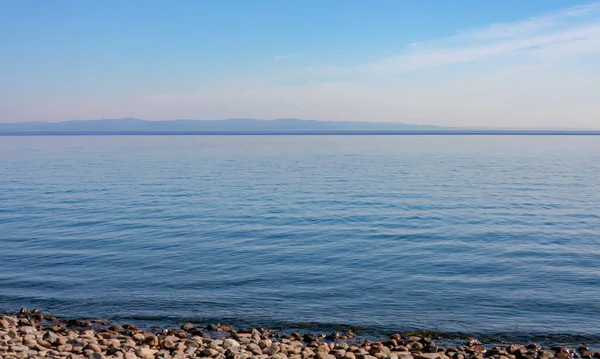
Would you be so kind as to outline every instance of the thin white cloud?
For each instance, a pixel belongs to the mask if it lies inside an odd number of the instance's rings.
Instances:
[[[535,53],[542,49],[549,51],[556,47],[562,50],[557,55],[565,56],[564,50],[570,48],[564,44],[579,43],[577,53],[581,52],[579,46],[587,44],[589,52],[600,51],[596,45],[596,40],[600,40],[600,24],[580,26],[559,32],[547,34],[541,34],[524,38],[512,38],[502,41],[474,45],[466,44],[462,46],[444,48],[420,49],[416,51],[411,51],[398,56],[382,60],[366,66],[368,71],[384,71],[388,73],[401,73],[421,69],[486,60],[492,60],[497,57],[513,55],[520,51],[522,56],[527,55],[529,51]]]
[[[545,15],[533,17],[528,19],[511,23],[507,23],[491,24],[486,28],[473,31],[466,33],[465,36],[481,40],[489,40],[513,37],[521,37],[533,33],[542,31],[556,27],[574,20],[572,18],[579,18],[596,15],[600,7],[600,3],[592,3],[590,4],[578,5]]]
[[[461,33],[456,35],[421,43],[410,43],[404,52],[396,56],[380,60],[363,66],[365,71],[384,72],[391,74],[395,74],[436,67],[480,61],[493,61],[504,57],[517,55],[523,57],[533,54],[543,52],[547,55],[554,53],[559,58],[564,59],[566,55],[565,51],[573,50],[574,55],[582,52],[582,46],[588,46],[583,52],[600,52],[596,44],[600,37],[600,2],[573,7],[545,16],[530,19],[513,23],[493,24],[485,28]],[[577,44],[572,47],[568,44]]]
[[[285,60],[292,58],[292,55],[275,55],[277,56],[272,56],[268,58],[268,59],[276,61],[280,61]]]
[[[403,51],[394,56],[384,58],[368,63],[357,63],[353,65],[337,66],[333,65],[289,68],[280,72],[254,79],[254,81],[281,81],[299,79],[303,81],[312,78],[318,78],[325,81],[367,79],[371,77],[379,81],[382,76],[391,76],[455,65],[475,63],[491,66],[507,61],[514,63],[526,63],[531,66],[538,62],[545,64],[561,61],[581,54],[600,53],[597,43],[600,39],[600,1],[590,4],[575,6],[545,15],[509,23],[492,24],[486,27],[457,33],[453,35],[424,42],[412,42],[406,45]],[[289,54],[269,58],[273,60],[289,59]]]

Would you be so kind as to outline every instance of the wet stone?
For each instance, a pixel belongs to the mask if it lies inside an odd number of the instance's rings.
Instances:
[[[206,329],[210,331],[218,331],[218,326],[214,324],[210,324],[206,326]]]
[[[414,342],[407,343],[406,345],[405,345],[409,351],[414,352],[420,351],[424,348],[423,344],[417,341]]]
[[[123,331],[124,328],[122,326],[118,325],[111,325],[113,326],[109,327],[109,330],[116,331],[114,332],[119,332]]]
[[[171,359],[203,358],[221,359],[459,359],[600,359],[600,353],[593,352],[585,345],[571,347],[557,346],[547,350],[534,343],[525,344],[485,345],[474,339],[458,346],[453,346],[444,341],[439,347],[430,339],[416,336],[404,337],[397,333],[382,341],[366,341],[362,339],[349,339],[339,333],[325,334],[278,333],[264,328],[255,328],[237,331],[231,327],[216,325],[208,326],[215,331],[205,331],[186,323],[179,329],[167,329],[156,327],[150,329],[136,328],[131,325],[111,325],[104,321],[90,321],[93,327],[77,326],[83,322],[76,320],[60,320],[36,322],[31,314],[7,315],[0,314],[0,359],[12,358],[95,359]]]

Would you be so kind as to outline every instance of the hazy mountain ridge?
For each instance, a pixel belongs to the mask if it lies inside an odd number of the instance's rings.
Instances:
[[[401,123],[342,121],[331,121],[303,120],[294,118],[270,120],[252,119],[193,120],[183,119],[156,121],[151,121],[134,118],[82,120],[54,122],[0,123],[0,133],[62,133],[127,132],[304,132],[367,131],[463,131],[591,131],[587,129],[549,128],[496,128],[474,127],[448,127],[428,125],[420,125]]]
[[[395,123],[359,122],[325,121],[290,119],[265,120],[253,119],[194,120],[183,119],[163,121],[150,121],[133,118],[124,118],[120,119],[109,119],[56,122],[52,123],[40,122],[18,123],[0,123],[0,132],[31,132],[64,131],[167,131],[362,131],[366,130],[375,131],[398,130],[428,130],[441,129],[443,127]]]

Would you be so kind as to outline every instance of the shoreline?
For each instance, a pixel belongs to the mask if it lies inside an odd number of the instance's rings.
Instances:
[[[267,328],[254,328],[240,329],[218,324],[198,326],[188,323],[172,328],[153,327],[149,329],[138,328],[131,324],[117,324],[108,320],[85,320],[50,317],[38,309],[30,311],[24,307],[19,313],[0,314],[0,359],[15,358],[56,358],[79,359],[87,358],[156,359],[210,358],[215,359],[482,359],[486,358],[499,359],[600,359],[600,350],[589,349],[584,343],[565,345],[542,345],[530,342],[495,343],[473,338],[443,337],[442,333],[428,332],[395,333],[385,338],[370,339],[357,335],[351,331],[329,333],[277,331]]]

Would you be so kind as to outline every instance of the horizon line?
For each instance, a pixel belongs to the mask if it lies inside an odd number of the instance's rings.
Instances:
[[[282,135],[384,135],[476,135],[503,135],[538,136],[542,135],[553,136],[600,136],[600,130],[431,130],[373,131],[330,130],[328,131],[28,131],[0,132],[0,136],[6,137],[47,136],[170,136],[238,136],[242,135],[255,136]]]
[[[237,120],[242,121],[254,121],[271,122],[287,120],[306,122],[337,123],[352,123],[384,125],[403,125],[419,127],[439,128],[439,131],[562,131],[587,132],[600,131],[600,128],[553,127],[544,127],[540,126],[530,127],[500,127],[478,126],[439,125],[433,124],[421,124],[409,122],[392,121],[337,120],[302,119],[295,117],[285,117],[270,119],[237,117],[213,119],[205,119],[183,118],[151,120],[135,117],[122,117],[118,118],[105,118],[49,121],[4,122],[0,122],[0,128],[4,125],[50,124],[59,124],[77,122],[116,121],[133,120],[145,122],[170,122],[185,121],[208,122],[231,121]],[[391,132],[398,131],[429,131],[431,130],[407,130],[364,130],[373,132],[382,131]],[[249,131],[224,130],[212,132],[253,132]],[[58,132],[99,132],[101,131],[57,131]],[[187,132],[210,132],[212,131],[192,130]],[[127,132],[116,130],[107,130],[106,132]],[[354,131],[352,130],[324,130],[327,131]],[[30,131],[33,132],[55,132],[51,130],[46,131]],[[133,130],[133,132],[152,132],[142,130],[138,131]],[[30,132],[28,131],[4,131],[7,132]],[[182,131],[158,131],[161,132],[184,132]],[[281,132],[303,132],[290,130]],[[259,132],[271,132],[266,129]],[[431,131],[437,131],[433,128]]]

